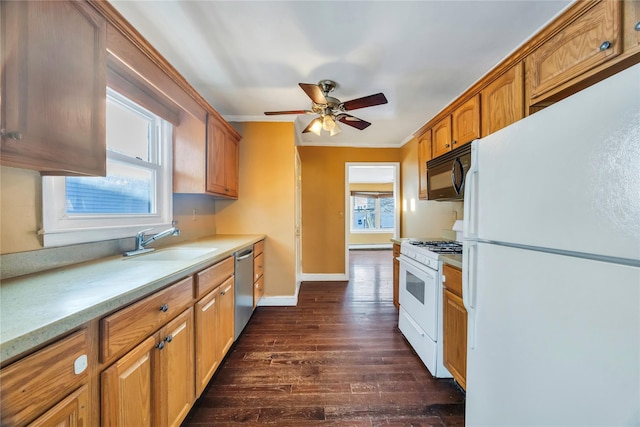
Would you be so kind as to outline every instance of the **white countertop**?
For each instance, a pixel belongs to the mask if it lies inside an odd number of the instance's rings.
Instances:
[[[70,331],[88,321],[104,315],[232,255],[235,251],[249,246],[266,237],[263,235],[217,235],[163,248],[158,251],[176,248],[197,248],[202,249],[215,248],[213,252],[188,260],[144,260],[144,255],[133,257],[116,256],[5,280],[0,285],[0,361],[5,361],[62,334]]]

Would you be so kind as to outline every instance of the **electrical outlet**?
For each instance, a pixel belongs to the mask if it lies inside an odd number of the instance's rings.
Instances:
[[[192,220],[195,221],[196,221],[196,216],[197,210],[195,209],[193,209],[192,214]]]

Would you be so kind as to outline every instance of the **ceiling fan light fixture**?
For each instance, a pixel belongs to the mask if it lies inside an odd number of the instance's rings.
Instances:
[[[335,123],[334,121],[334,127],[330,132],[330,136],[333,136],[338,134],[341,133],[341,129],[336,121]]]
[[[322,129],[329,132],[333,131],[336,125],[336,123],[332,115],[328,114],[325,114],[322,120]]]
[[[323,127],[323,123],[322,119],[318,117],[313,120],[310,124],[308,128],[309,130],[310,131],[318,136],[322,135],[321,134],[321,131]]]

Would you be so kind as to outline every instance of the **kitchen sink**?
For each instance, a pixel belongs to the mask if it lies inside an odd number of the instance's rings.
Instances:
[[[148,253],[126,258],[126,260],[137,261],[187,261],[215,252],[218,248],[204,248],[200,249],[192,248],[176,248],[174,249],[167,249],[155,251]]]

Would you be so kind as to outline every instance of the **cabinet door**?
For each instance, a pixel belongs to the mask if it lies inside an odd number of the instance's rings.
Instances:
[[[154,399],[153,393],[156,389],[153,382],[154,378],[153,370],[154,366],[153,358],[156,351],[156,338],[152,335],[120,359],[101,374],[101,406],[102,426],[117,427],[133,426],[142,427],[159,425],[159,420],[155,419],[152,411]]]
[[[158,353],[160,400],[157,407],[160,413],[161,425],[170,426],[179,426],[188,413],[194,401],[194,354],[193,347],[194,343],[193,324],[193,308],[190,307],[175,319],[166,325],[160,332],[160,342],[165,344]]]
[[[393,245],[393,302],[395,307],[399,309],[399,283],[400,269],[399,262],[396,258],[400,256],[400,245],[395,243]]]
[[[260,300],[264,295],[264,276],[261,275],[255,282],[254,285],[254,293],[253,308],[255,309],[257,306]]]
[[[427,200],[427,171],[426,162],[431,160],[432,138],[431,130],[427,130],[425,134],[422,135],[418,141],[418,158],[419,180],[419,199],[423,200]]]
[[[489,135],[523,118],[524,116],[524,95],[523,64],[520,62],[500,76],[481,91],[481,101],[482,137]]]
[[[87,426],[91,425],[89,418],[88,404],[89,400],[89,391],[87,386],[85,385],[64,399],[54,407],[29,425],[31,427],[45,427],[49,426],[62,427],[70,427]]]
[[[235,140],[228,135],[225,135],[225,154],[224,152],[225,160],[225,194],[230,197],[238,197],[238,141]]]
[[[478,94],[468,100],[462,105],[452,112],[452,140],[451,144],[453,149],[468,143],[480,137],[480,98]]]
[[[195,360],[196,396],[199,397],[214,374],[220,362],[220,353],[217,336],[219,327],[218,323],[219,315],[219,296],[220,288],[216,288],[195,304]]]
[[[234,328],[234,278],[231,277],[221,285],[220,292],[220,300],[218,326],[218,347],[220,351],[220,358],[222,359],[233,343],[235,331]]]
[[[444,364],[464,390],[466,388],[467,332],[467,313],[464,307],[462,299],[446,289],[443,292],[443,350]]]
[[[6,135],[1,138],[1,162],[5,165],[37,170],[47,173],[70,175],[77,174],[104,175],[106,170],[106,22],[88,3],[73,1],[4,1],[0,3],[2,52],[2,103],[0,127],[8,133],[21,134],[21,141]]]
[[[447,116],[447,117],[436,124],[432,129],[432,154],[434,158],[446,153],[451,150],[451,116]]]
[[[577,83],[583,74],[618,55],[622,51],[621,40],[620,16],[621,2],[604,0],[596,3],[574,21],[569,24],[537,49],[527,59],[527,74],[529,75],[531,104],[538,103],[563,89],[563,85]]]
[[[173,189],[174,193],[204,193],[206,181],[206,144],[207,126],[205,121],[182,110],[180,117],[180,124],[174,128],[174,134],[175,140],[174,144],[173,173]],[[201,114],[206,118],[206,112]]]
[[[225,157],[225,133],[223,128],[217,125],[215,121],[211,120],[208,125],[207,144],[207,180],[206,191],[211,193],[220,194],[225,194]]]

